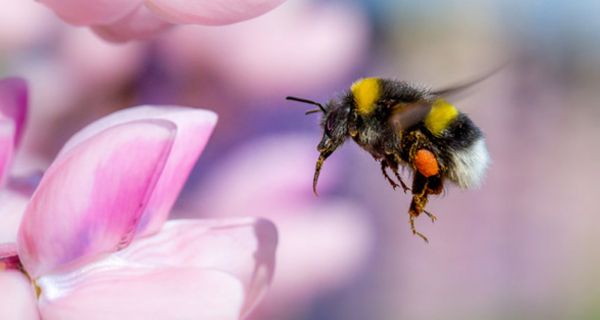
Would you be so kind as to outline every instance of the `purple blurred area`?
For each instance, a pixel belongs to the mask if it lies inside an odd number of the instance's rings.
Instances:
[[[23,174],[44,168],[72,134],[91,121],[115,110],[142,104],[192,105],[217,111],[220,122],[177,204],[176,216],[260,215],[277,223],[282,241],[273,289],[252,318],[278,320],[371,319],[600,319],[600,193],[598,189],[600,144],[600,1],[395,1],[389,0],[289,1],[260,18],[224,27],[180,26],[148,41],[115,45],[104,42],[87,29],[65,25],[46,8],[32,1],[11,3],[0,10],[0,74],[26,77],[31,87],[31,113],[16,170]],[[364,76],[390,77],[440,87],[478,77],[501,65],[505,66],[455,104],[484,130],[493,164],[481,189],[464,191],[449,185],[443,196],[431,198],[428,208],[440,218],[434,225],[426,218],[417,219],[417,228],[431,239],[429,246],[410,233],[407,213],[410,196],[391,189],[370,156],[350,141],[331,157],[323,168],[323,187],[319,197],[311,195],[312,172],[321,134],[317,115],[303,116],[307,106],[283,100],[288,94],[325,102],[345,90],[355,79]]]

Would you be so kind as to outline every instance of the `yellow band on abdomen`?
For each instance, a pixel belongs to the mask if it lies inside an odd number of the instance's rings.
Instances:
[[[430,111],[426,117],[424,122],[426,127],[433,135],[437,136],[441,136],[442,133],[455,119],[458,116],[459,112],[455,107],[446,101],[442,99],[437,99],[433,104]]]

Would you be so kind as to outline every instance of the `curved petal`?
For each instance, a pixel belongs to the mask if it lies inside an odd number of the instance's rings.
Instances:
[[[67,152],[98,132],[116,124],[139,119],[162,119],[170,121],[176,124],[177,130],[175,141],[167,162],[140,222],[138,234],[147,234],[155,232],[160,228],[166,219],[194,164],[208,141],[217,120],[217,115],[211,111],[182,107],[170,106],[140,106],[116,112],[93,123],[72,137],[66,144],[57,158],[61,158]]]
[[[126,249],[117,253],[120,258],[133,263],[162,266],[192,266],[224,271],[236,276],[244,284],[246,295],[243,313],[247,314],[262,297],[268,288],[273,276],[275,264],[275,252],[277,244],[277,232],[275,227],[269,220],[249,217],[217,220],[174,220],[167,222],[159,233],[151,237],[142,238],[135,241]]]
[[[33,288],[29,280],[22,272],[14,270],[2,271],[0,267],[0,319],[36,320],[40,318],[38,312]]]
[[[156,15],[145,6],[139,6],[137,9],[125,17],[111,24],[98,26],[92,28],[97,34],[107,41],[116,42],[124,42],[133,39],[144,39],[149,38],[155,34],[160,32],[172,26],[173,25],[156,17]]]
[[[221,25],[234,23],[253,18],[263,14],[282,4],[285,0],[223,0],[219,1],[209,0],[145,0],[146,5],[162,18],[170,22],[180,24],[192,24]]]
[[[19,143],[22,135],[27,115],[28,102],[27,85],[26,80],[19,78],[6,78],[0,80],[0,118],[6,118],[11,119],[14,123],[14,140],[16,146]]]
[[[7,172],[11,162],[14,150],[15,128],[12,121],[8,120],[4,120],[0,119],[0,186],[3,186],[6,180]]]
[[[131,122],[104,130],[75,147],[53,163],[44,176],[26,209],[20,228],[17,241],[20,256],[25,268],[33,278],[52,271],[69,270],[89,261],[128,245],[133,236],[140,218],[165,164],[173,142],[176,129],[172,123],[164,120],[148,120]]]
[[[142,0],[96,0],[92,1],[70,0],[38,0],[52,9],[56,14],[69,23],[78,25],[108,24],[119,20],[137,8],[142,2]]]
[[[40,313],[45,320],[77,320],[81,319],[94,320],[126,319],[130,320],[163,319],[231,320],[238,319],[244,296],[242,284],[234,277],[220,271],[197,268],[146,268],[124,267],[119,269],[107,270],[89,273],[77,283],[72,283],[68,294],[50,298],[44,293],[52,284],[52,280],[41,278],[39,283],[42,289],[42,295],[39,303]]]

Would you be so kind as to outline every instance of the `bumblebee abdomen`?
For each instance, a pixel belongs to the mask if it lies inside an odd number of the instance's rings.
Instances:
[[[483,136],[464,149],[456,151],[452,156],[452,163],[448,170],[448,178],[462,188],[471,188],[480,186],[482,182],[489,163],[489,156]]]
[[[486,170],[489,165],[489,155],[486,146],[484,137],[480,130],[465,114],[458,112],[446,127],[436,136],[432,131],[432,139],[440,151],[442,156],[447,164],[447,170],[446,174],[448,178],[462,188],[470,188],[479,186],[484,178]]]

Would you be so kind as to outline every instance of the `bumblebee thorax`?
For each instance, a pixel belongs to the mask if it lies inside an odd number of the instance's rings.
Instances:
[[[351,91],[352,97],[356,106],[357,112],[361,115],[367,115],[371,114],[374,110],[377,102],[381,96],[381,80],[378,78],[363,78],[354,82],[351,87]]]

